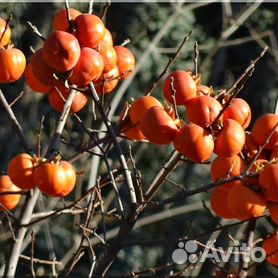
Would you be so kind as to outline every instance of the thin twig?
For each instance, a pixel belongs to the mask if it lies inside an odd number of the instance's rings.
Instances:
[[[11,220],[9,213],[8,214],[5,210],[4,212],[8,221],[8,226],[12,236],[13,241],[16,242],[16,239],[14,231]]]
[[[236,97],[241,90],[248,79],[252,74],[255,68],[256,63],[262,58],[267,50],[267,47],[263,49],[263,50],[259,55],[254,61],[251,61],[250,65],[245,69],[243,73],[236,81],[227,91],[225,94],[230,97],[229,98],[228,101],[227,101],[223,107],[223,108],[219,113],[211,125],[211,127],[214,127],[216,125],[223,114],[230,105],[231,103]]]
[[[93,8],[94,0],[90,0],[88,6],[88,13],[91,14],[93,13]]]
[[[81,125],[84,130],[90,137],[97,146],[102,154],[102,156],[104,160],[106,166],[111,180],[111,183],[115,192],[117,199],[119,207],[120,212],[122,216],[123,218],[124,216],[123,211],[123,207],[122,203],[117,187],[114,175],[109,162],[107,154],[108,154],[102,147],[101,145],[97,143],[97,141],[92,134],[91,134],[83,123],[79,116],[77,114],[73,114],[74,116],[78,121]]]
[[[17,100],[19,100],[23,97],[24,93],[24,91],[23,91],[9,104],[10,106],[11,107],[19,101]]]
[[[196,78],[198,74],[198,64],[199,54],[198,43],[199,42],[195,41],[194,48],[194,74]]]
[[[100,17],[103,22],[105,22],[105,17],[106,19],[107,12],[111,4],[111,0],[108,0],[103,7],[101,13]]]
[[[102,118],[111,137],[111,139],[119,155],[119,157],[120,163],[124,171],[125,176],[127,184],[128,184],[131,201],[134,206],[137,202],[136,196],[130,171],[128,168],[126,161],[121,148],[117,140],[117,138],[114,130],[107,116],[98,96],[93,84],[91,83],[90,82],[89,88],[92,94],[92,96],[100,113]]]
[[[16,117],[15,116],[13,111],[7,101],[3,93],[0,88],[0,102],[2,105],[4,109],[8,113],[9,119],[11,122],[20,140],[23,147],[27,153],[31,153],[31,148],[27,142],[27,141],[25,138],[23,130]]]
[[[33,25],[30,21],[25,22],[27,23],[27,24],[39,38],[43,41],[44,41],[46,40],[44,36],[40,33],[37,27]]]
[[[254,218],[249,221],[249,224],[247,230],[247,235],[246,239],[247,247],[246,254],[243,255],[243,262],[240,270],[239,271],[239,277],[241,278],[245,278],[248,274],[248,268],[250,257],[250,253],[253,245],[254,237],[254,233],[256,225],[256,219]]]
[[[44,119],[45,119],[43,115],[40,122],[39,130],[37,138],[37,156],[40,157],[41,157],[41,143],[42,135],[43,127]]]
[[[27,230],[27,226],[32,216],[33,210],[40,192],[38,188],[32,190],[32,192],[26,199],[25,204],[23,208],[18,229],[16,233],[17,242],[13,245],[5,269],[4,275],[13,277],[15,274],[21,249],[22,244]],[[54,134],[47,150],[46,158],[50,159],[53,151],[57,146],[67,118],[75,93],[72,89],[68,98],[65,104],[57,125],[55,134]],[[4,96],[0,90],[0,98],[2,102]],[[9,114],[11,119],[13,114]],[[10,111],[12,111],[9,106]],[[20,129],[21,133],[23,131]]]
[[[157,87],[160,82],[163,78],[169,71],[171,67],[176,61],[179,56],[182,49],[185,44],[188,40],[192,33],[192,30],[183,40],[180,45],[175,54],[174,57],[170,58],[168,63],[161,74],[159,76],[155,82],[147,93],[146,95],[151,95]]]
[[[34,268],[34,252],[35,236],[33,230],[31,232],[31,255],[30,264],[32,276],[35,278],[36,276]]]
[[[58,265],[62,264],[62,262],[54,261],[49,261],[36,258],[33,258],[33,263],[35,263],[45,265]],[[21,258],[29,261],[30,259],[31,261],[31,257],[21,254],[20,257]]]

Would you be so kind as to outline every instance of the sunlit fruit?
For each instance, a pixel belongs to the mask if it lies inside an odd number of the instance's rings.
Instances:
[[[267,200],[269,201],[278,202],[278,164],[271,164],[267,166],[266,166],[262,172],[260,173],[259,180],[259,184],[263,190]]]
[[[175,149],[181,153],[186,157],[192,161],[198,163],[203,162],[209,159],[213,153],[214,143],[213,139],[207,131],[201,127],[193,123],[186,125],[179,130],[176,135],[174,139],[174,145]]]
[[[168,144],[173,141],[174,137],[178,130],[173,120],[163,108],[159,106],[153,106],[145,112],[140,122],[140,128],[144,136],[151,142],[155,144],[162,145]]]
[[[42,50],[43,57],[46,63],[51,67],[59,71],[63,72],[71,70],[77,63],[79,59],[80,55],[80,48],[78,40],[71,34],[67,32],[61,31],[56,31],[48,37],[44,43]]]
[[[130,50],[125,47],[121,46],[115,46],[114,48],[117,54],[117,66],[119,70],[119,75],[120,73],[121,80],[123,80],[129,77],[133,73],[135,65],[135,58],[133,54]]]
[[[87,86],[90,82],[93,82],[99,79],[103,71],[104,67],[104,61],[101,55],[95,50],[88,47],[82,47],[80,57],[76,65],[73,69],[72,74],[69,79],[69,81],[73,84],[77,85],[79,87],[83,87]]]
[[[83,13],[76,17],[74,21],[76,25],[77,31],[76,35],[80,44],[85,47],[96,48],[102,40],[104,36],[105,32],[105,27],[101,19],[95,15]]]
[[[266,259],[269,263],[273,265],[278,266],[278,235],[277,230],[276,232],[267,238],[263,241],[263,247],[266,253]]]
[[[56,14],[53,20],[53,24],[54,30],[59,31],[70,31],[70,25],[68,21],[67,15],[67,11],[66,9],[62,9]],[[69,8],[68,11],[72,20],[74,20],[77,16],[81,14],[81,12],[75,9],[71,8]]]
[[[162,108],[163,108],[163,105],[160,103],[161,102],[154,97],[150,96],[142,96],[134,102],[131,106],[129,111],[130,119],[133,124],[137,124],[140,122],[144,115],[147,110],[154,106],[158,106]]]
[[[50,88],[52,87],[45,85],[38,80],[34,74],[32,70],[32,66],[30,63],[26,66],[25,73],[26,82],[28,85],[32,90],[32,91],[40,93],[47,93],[52,89]]]
[[[4,19],[0,18],[0,48],[4,47],[5,46],[10,42],[11,38],[11,30],[9,26]]]
[[[25,56],[22,51],[16,48],[1,48],[0,51],[0,83],[11,83],[16,81],[21,77],[24,72],[26,65],[26,60]]]
[[[264,144],[269,136],[270,136],[272,129],[277,125],[278,119],[278,115],[276,115],[272,113],[267,113],[269,114],[265,114],[258,119],[257,120],[254,125],[252,129],[252,136],[255,142],[260,146]],[[278,146],[278,126],[276,126],[275,130],[265,147],[265,149],[272,149],[277,146]]]
[[[249,126],[251,119],[251,110],[249,104],[244,100],[240,98],[235,98],[230,104],[228,108],[224,111],[223,116],[223,120],[229,119],[233,119],[235,120],[245,129]]]
[[[10,178],[13,183],[18,187],[22,189],[30,189],[35,187],[35,184],[33,179],[34,165],[34,161],[32,156],[26,153],[23,153],[16,156],[9,162],[7,171]]]
[[[61,113],[63,110],[64,105],[70,93],[70,90],[63,86],[59,86],[58,88],[54,88],[48,93],[49,102],[52,108]],[[73,113],[76,113],[82,109],[86,104],[88,99],[86,95],[81,93],[82,92],[76,92],[73,100],[72,103],[70,111]]]
[[[266,208],[266,201],[262,195],[253,191],[247,187],[240,185],[239,186],[235,186],[230,188],[229,191],[227,198],[227,205],[230,210],[234,213],[237,214],[239,219],[248,219],[248,218],[261,216],[264,212]]]
[[[236,121],[232,119],[229,119],[224,121],[222,130],[220,132],[216,139],[215,144],[214,153],[220,156],[227,157],[228,157],[236,155],[241,151],[245,143],[245,134],[243,129],[241,125]]]
[[[103,73],[99,79],[95,81],[95,87],[98,94],[100,96],[103,94],[107,94],[112,92],[116,87],[119,81],[119,72],[117,67],[116,65],[113,69],[106,73]]]
[[[245,168],[245,164],[243,160],[239,156],[235,155],[236,156],[228,157],[221,157],[219,156],[214,159],[211,164],[211,173],[213,181],[216,181],[239,175],[243,172]],[[230,182],[220,187],[229,188],[232,186],[238,185],[242,183],[239,179],[238,181],[236,181]]]
[[[54,87],[62,83],[57,78],[57,76],[58,72],[49,66],[45,61],[42,54],[42,49],[38,49],[32,56],[30,62],[32,66],[32,71],[35,76],[40,82],[46,86]]]
[[[76,179],[76,175],[74,169],[71,164],[65,161],[55,163],[53,162],[44,162],[37,166],[34,172],[34,180],[39,189],[45,194],[54,197],[63,197],[69,194],[73,189],[75,185]]]
[[[6,195],[0,195],[0,212],[4,210],[4,208],[10,211],[11,210],[12,210],[18,205],[21,195],[19,194],[8,194]],[[15,192],[20,191],[20,188],[13,184],[9,176],[7,175],[4,175],[0,176],[0,192],[3,193],[8,191],[9,192]]]
[[[225,189],[222,189],[222,186],[214,189],[213,190],[211,193],[210,200],[211,207],[215,214],[220,217],[229,219],[236,218],[237,218],[237,214],[236,214],[229,209],[227,205],[227,199],[228,193],[229,191]]]
[[[188,72],[182,70],[178,70],[173,72],[165,79],[163,86],[163,92],[165,99],[169,102],[173,104],[174,103],[173,96],[174,92],[175,92],[175,96],[176,104],[179,105],[185,105],[194,98],[195,98],[197,90],[196,84],[191,76]],[[173,91],[173,87],[174,89],[175,91]]]
[[[212,124],[222,109],[222,107],[220,103],[214,98],[209,96],[203,95],[204,96],[197,97],[193,99],[187,104],[186,109],[186,114],[189,121],[198,125],[204,128]]]

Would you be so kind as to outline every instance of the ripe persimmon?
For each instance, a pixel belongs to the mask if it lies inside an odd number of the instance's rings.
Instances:
[[[176,135],[174,139],[174,148],[192,161],[197,163],[206,161],[210,158],[213,152],[214,144],[213,138],[211,136],[206,130],[199,126],[193,123],[186,125],[179,130]]]
[[[112,46],[113,46],[113,38],[110,31],[106,28],[105,27],[104,35],[102,39],[102,42],[105,42]]]
[[[11,38],[11,30],[9,26],[4,19],[0,18],[0,48],[4,47],[5,46],[10,42]]]
[[[119,81],[119,71],[117,66],[116,65],[113,69],[108,72],[102,74],[99,79],[95,81],[95,87],[98,94],[100,97],[103,93],[106,94],[111,93],[116,87]]]
[[[109,43],[102,41],[97,48],[97,50],[101,55],[104,61],[104,70],[103,68],[104,73],[108,72],[111,70],[116,67],[117,61],[117,54],[113,46],[112,47]]]
[[[6,48],[1,48],[0,51],[0,83],[11,83],[16,81],[21,77],[24,72],[26,65],[26,60],[25,56],[22,51],[16,48],[13,48],[10,47]]]
[[[128,124],[122,128],[122,134],[129,139],[133,140],[138,141],[146,140],[146,138],[143,134],[140,128],[140,124],[134,125],[131,123],[130,123]]]
[[[235,186],[230,188],[227,197],[227,205],[229,209],[233,212],[238,215],[238,219],[248,219],[252,217],[256,217],[260,216],[264,213],[266,206],[266,201],[262,195],[253,191],[247,187],[242,185],[238,185],[240,186]]]
[[[4,208],[8,210],[12,210],[18,205],[21,195],[19,194],[8,194],[6,195],[1,195],[0,198],[0,204],[5,207]],[[7,175],[4,175],[0,176],[0,192],[3,193],[9,191],[9,192],[13,192],[20,191],[20,188],[13,184],[9,176]],[[0,211],[2,211],[4,210],[0,205]]]
[[[130,119],[133,124],[139,124],[144,115],[147,110],[154,106],[158,106],[162,108],[163,108],[163,105],[160,103],[161,102],[154,97],[150,96],[142,96],[134,102],[131,106],[129,111]]]
[[[267,201],[278,202],[278,164],[271,164],[267,166],[266,166],[260,174],[259,177],[259,184],[260,186],[263,190]]]
[[[211,192],[210,201],[211,207],[215,214],[221,217],[229,219],[237,218],[237,214],[236,214],[229,209],[227,205],[227,198],[229,190],[223,189],[222,186],[221,187],[217,187]]]
[[[81,45],[85,47],[96,48],[102,40],[104,36],[105,32],[105,27],[102,21],[98,16],[86,13],[83,13],[76,17],[74,21],[77,29],[76,35],[78,40],[80,44]]]
[[[223,157],[219,156],[215,158],[211,164],[211,173],[213,181],[215,181],[239,175],[243,172],[245,168],[245,164],[243,159],[242,159],[237,155],[230,157]],[[238,181],[234,181],[223,185],[221,188],[229,188],[236,185],[240,185],[242,183],[239,179]]]
[[[70,26],[68,20],[67,15],[67,11],[66,9],[62,9],[56,14],[53,20],[53,24],[54,30],[59,31],[69,31]],[[71,8],[69,8],[68,11],[72,20],[73,20],[78,16],[82,13],[81,12],[75,9]]]
[[[103,71],[104,67],[104,61],[101,55],[95,50],[88,47],[82,47],[80,57],[76,65],[73,69],[72,74],[69,79],[69,81],[73,84],[77,85],[79,87],[83,87],[87,86],[90,82],[93,82],[99,79]]]
[[[278,115],[276,115],[272,113],[267,113],[269,114],[265,114],[258,119],[257,120],[254,125],[251,132],[254,140],[259,146],[263,145],[266,141],[272,130],[277,123],[278,121]],[[277,126],[269,141],[265,147],[265,149],[272,149],[277,146],[278,146],[278,126]]]
[[[9,162],[7,171],[10,178],[13,183],[18,187],[22,189],[30,189],[35,187],[35,184],[33,179],[34,165],[34,160],[32,156],[26,153],[23,153],[16,156]]]
[[[49,92],[48,96],[49,102],[52,108],[61,113],[63,109],[65,102],[69,96],[70,90],[63,86],[58,86],[60,87],[54,88]],[[80,92],[76,92],[71,106],[71,110],[69,110],[73,113],[76,113],[82,109],[86,104],[88,99],[88,97]]]
[[[264,159],[257,159],[252,165],[250,170],[249,173],[253,175],[253,174],[258,174],[263,170],[265,166],[268,162],[268,160]],[[254,175],[255,176],[250,176],[244,177],[244,183],[248,185],[259,186],[259,177],[258,175]]]
[[[251,110],[249,104],[244,100],[240,98],[235,98],[230,104],[230,106],[224,111],[223,116],[223,120],[229,119],[233,119],[235,120],[245,129],[249,126],[251,119]]]
[[[75,185],[76,179],[76,175],[74,170],[72,166],[69,162],[63,161],[55,163],[45,161],[47,162],[43,162],[36,167],[34,173],[34,179],[35,183],[41,191],[43,193],[50,196],[55,197],[63,197],[69,194],[73,189]]]
[[[42,50],[43,57],[46,63],[51,67],[59,71],[63,72],[71,70],[77,63],[79,59],[81,50],[79,43],[75,36],[67,32],[63,31],[56,31],[48,37],[44,43]]]
[[[212,124],[222,109],[222,107],[220,103],[214,98],[209,96],[203,95],[204,96],[197,97],[191,100],[186,106],[186,114],[189,121],[198,125],[204,128]]]
[[[241,151],[245,143],[245,134],[244,130],[240,124],[236,121],[232,119],[228,119],[223,122],[223,127],[216,139],[215,144],[214,153],[218,155],[218,156],[229,157],[236,155]]]
[[[245,132],[245,144],[242,151],[243,151],[247,158],[252,158],[257,154],[259,147],[254,140],[252,136],[251,132]]]
[[[165,99],[169,102],[173,104],[174,102],[172,96],[173,92],[171,84],[173,79],[173,86],[175,90],[175,96],[176,104],[179,105],[185,105],[190,101],[196,96],[197,88],[195,83],[192,77],[188,72],[181,70],[177,70],[168,75],[168,76],[165,80],[163,86],[163,92]]]
[[[61,81],[54,77],[55,74],[56,76],[59,72],[50,67],[45,61],[42,54],[42,49],[38,49],[32,56],[30,62],[32,66],[32,71],[35,76],[40,82],[46,86],[54,87],[62,83],[61,82]]]
[[[278,235],[277,230],[276,232],[265,239],[264,238],[263,245],[264,246],[262,246],[266,253],[266,259],[269,263],[273,265],[278,266]]]
[[[140,128],[144,136],[151,142],[155,144],[162,145],[168,144],[173,141],[174,137],[178,130],[173,120],[163,108],[159,106],[153,106],[145,112],[140,122]]]
[[[43,83],[40,82],[34,74],[32,69],[32,65],[30,63],[26,65],[25,74],[26,82],[28,85],[32,90],[32,91],[40,93],[48,93],[51,89],[51,87],[43,84]]]
[[[117,56],[117,66],[119,70],[119,74],[121,78],[121,80],[123,80],[129,77],[133,73],[135,66],[135,58],[133,54],[130,50],[123,46],[115,46],[114,48],[116,52]]]

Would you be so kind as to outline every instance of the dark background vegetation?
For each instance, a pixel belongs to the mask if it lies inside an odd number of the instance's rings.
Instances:
[[[203,4],[198,7],[196,3],[188,3],[179,7],[180,15],[176,18],[150,54],[144,61],[138,72],[126,90],[122,86],[117,89],[125,92],[112,119],[116,120],[124,101],[132,97],[136,98],[145,94],[167,63],[170,56],[173,55],[184,36],[192,30],[193,34],[183,50],[180,58],[172,69],[193,69],[193,44],[197,39],[200,50],[200,70],[203,76],[202,83],[213,86],[216,91],[230,86],[250,63],[261,51],[264,46],[268,45],[270,49],[257,66],[253,76],[249,79],[240,96],[248,101],[252,109],[253,116],[252,123],[262,114],[268,112],[273,112],[277,95],[278,47],[277,49],[278,12],[277,3],[264,3],[257,7],[247,20],[240,23],[239,28],[221,44],[221,35],[253,4],[241,3],[221,3]],[[160,220],[151,225],[147,225],[137,229],[126,239],[126,245],[120,253],[117,261],[113,264],[111,273],[120,273],[164,264],[171,261],[171,254],[177,246],[177,238],[194,236],[219,225],[220,220],[203,207],[201,200],[208,200],[209,194],[203,193],[183,202],[177,203],[159,212],[165,212]],[[138,64],[158,32],[164,29],[167,21],[176,13],[177,5],[168,3],[112,3],[106,18],[106,24],[113,34],[115,44],[121,44],[126,38],[130,38],[131,42],[128,47],[134,51]],[[11,24],[15,46],[23,50],[27,57],[31,56],[30,46],[37,50],[43,44],[26,25],[26,21],[31,21],[45,37],[52,32],[52,19],[55,13],[63,7],[63,3],[29,3],[0,3],[0,16],[6,19],[10,11],[15,15]],[[50,108],[46,96],[32,93],[22,79],[14,84],[0,86],[9,101],[13,100],[23,89],[24,97],[14,106],[14,110],[30,143],[35,144],[40,118],[45,115],[45,127],[43,137],[43,147],[47,146],[50,137],[55,127],[55,121],[59,115]],[[78,239],[76,235],[79,231],[79,216],[62,216],[34,228],[36,232],[35,257],[51,259],[56,256],[57,260],[66,260],[65,255]],[[170,151],[171,147],[159,147],[143,143],[122,142],[124,150],[131,144],[144,184],[150,181],[162,162]],[[22,150],[17,138],[2,108],[0,108],[0,160],[1,170],[5,171],[9,160]],[[184,162],[169,178],[186,188],[192,188],[208,183],[210,179],[208,164],[199,166]],[[88,186],[90,171],[90,157],[86,155],[83,159],[76,162],[75,167],[79,170],[85,170],[85,174],[79,179],[76,191],[63,201],[59,199],[55,207],[61,207],[65,202],[69,202],[81,194]],[[64,134],[65,138],[78,145],[87,140],[81,129],[73,119],[69,119]],[[256,237],[263,237],[273,230],[273,224],[265,218],[258,221]],[[0,265],[3,265],[9,248],[5,235],[4,228],[0,225]],[[277,270],[265,263],[259,267],[252,268],[250,273],[265,276],[277,274]],[[167,181],[156,198],[160,199],[171,195],[181,189]],[[200,204],[191,211],[167,218],[167,211],[174,207],[189,207],[193,204]],[[88,253],[84,254],[74,273],[80,275],[88,273]],[[205,236],[199,240],[204,243],[210,238],[217,238],[219,244],[228,242],[227,232]],[[239,240],[243,240],[246,224],[229,229],[229,233]],[[200,269],[192,270],[191,274],[212,274],[214,268],[212,263],[208,262]],[[29,262],[20,259],[19,274],[30,274]],[[80,115],[84,121],[91,122],[90,103]],[[61,149],[65,159],[71,156],[77,150],[63,145]],[[52,201],[43,196],[40,202],[42,206],[51,207]],[[87,11],[87,4],[73,3],[72,6],[83,11]],[[40,267],[36,269],[38,275],[48,274],[50,269]],[[153,95],[161,99],[162,93],[160,85]],[[95,3],[94,8],[96,15],[100,12],[102,4]],[[112,101],[117,91],[106,99],[107,107]],[[113,219],[107,219],[108,229],[115,226]],[[27,246],[22,254],[30,255],[30,246]],[[92,121],[91,126],[95,129],[101,123]],[[108,199],[111,190],[107,189],[103,193]],[[120,192],[124,200],[127,194],[123,188]],[[100,174],[105,175],[105,169],[101,163]],[[235,265],[222,265],[228,270]],[[111,152],[111,161],[118,166]],[[108,208],[113,208],[113,201]],[[39,212],[43,207],[36,207]],[[100,219],[95,219],[95,225]],[[182,118],[184,112],[180,110]]]

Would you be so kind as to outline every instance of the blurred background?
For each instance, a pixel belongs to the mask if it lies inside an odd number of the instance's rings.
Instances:
[[[273,3],[233,3],[228,1],[223,3],[116,3],[112,2],[106,17],[106,25],[112,33],[115,45],[120,44],[129,37],[130,42],[127,46],[135,53],[137,64],[135,75],[121,84],[116,90],[105,99],[105,105],[112,110],[109,115],[113,122],[117,121],[124,102],[132,97],[137,98],[145,94],[166,66],[170,57],[174,55],[183,38],[192,30],[193,33],[181,52],[180,57],[171,69],[193,70],[194,42],[198,42],[200,51],[199,68],[202,75],[202,84],[213,86],[215,91],[227,88],[241,75],[252,59],[256,58],[265,46],[270,47],[267,53],[257,65],[255,71],[241,92],[240,97],[247,100],[252,110],[253,116],[251,125],[263,113],[274,112],[277,95],[278,47],[277,43],[278,27],[278,6]],[[142,220],[126,240],[123,248],[111,269],[111,273],[118,274],[165,264],[171,261],[172,252],[177,248],[178,239],[200,235],[226,222],[213,215],[202,201],[208,203],[209,193],[202,193],[159,210],[144,213]],[[15,17],[11,23],[14,44],[24,52],[28,59],[32,53],[30,47],[37,49],[42,46],[42,42],[27,26],[26,21],[32,22],[45,37],[52,32],[52,19],[56,12],[64,7],[63,3],[27,3],[0,3],[0,16],[6,19],[11,11]],[[48,104],[47,96],[31,92],[23,78],[14,84],[0,86],[8,101],[12,101],[24,90],[24,96],[12,107],[31,145],[35,145],[41,117],[45,116],[43,139],[43,149],[47,147],[59,115]],[[55,256],[57,260],[67,264],[78,243],[79,225],[83,215],[64,215],[32,227],[36,234],[35,257],[49,260]],[[170,176],[156,196],[157,200],[163,199],[187,188],[192,189],[210,182],[209,165],[197,165],[183,162]],[[130,145],[138,168],[141,172],[143,185],[147,185],[171,151],[171,146],[159,147],[144,143],[125,141],[120,142],[126,154]],[[105,176],[107,171],[103,162],[97,168],[97,161],[87,154],[74,163],[77,170],[86,172],[79,178],[75,192],[64,200],[49,199],[42,196],[36,208],[36,212],[62,206],[77,198],[91,186],[97,175]],[[5,172],[9,160],[15,155],[23,151],[2,107],[0,107],[0,159],[1,171]],[[246,224],[234,226],[227,231],[208,233],[199,239],[203,244],[209,239],[217,239],[217,245],[229,245],[229,235],[243,241]],[[69,118],[63,135],[65,140],[77,146],[82,146],[88,139],[74,118]],[[9,238],[5,224],[0,226],[0,266],[4,264],[5,258],[9,251]],[[191,275],[212,275],[218,267],[209,261],[187,271]],[[275,228],[268,218],[263,218],[258,221],[255,238],[264,237]],[[257,267],[251,268],[250,275],[264,276],[277,275],[277,269],[268,264],[264,263]],[[79,113],[83,121],[92,128],[99,128],[102,122],[93,120],[91,103]],[[72,274],[87,275],[89,268],[89,252],[86,251]],[[111,188],[105,188],[102,193],[105,198],[106,209],[109,210],[116,206]],[[78,151],[77,147],[61,144],[61,150],[64,159],[68,159]],[[20,258],[18,274],[30,274],[30,262]],[[48,266],[35,266],[38,275],[48,275],[51,270]],[[72,7],[84,12],[88,11],[88,3],[71,3]],[[30,235],[26,236],[23,254],[30,255]],[[107,231],[116,228],[117,222],[112,218],[107,217]],[[126,186],[121,186],[120,193],[124,202],[128,202],[129,198]],[[113,168],[119,166],[113,150],[108,154]],[[100,13],[103,3],[95,3],[93,7],[95,15]],[[162,99],[161,83],[154,93],[157,98]],[[236,265],[230,263],[221,265],[226,270],[233,269]],[[96,217],[93,224],[97,226],[100,220]],[[168,270],[161,270],[160,275],[166,275]],[[184,112],[181,108],[180,115],[184,118]],[[0,219],[4,221],[4,216],[0,214]],[[97,230],[102,233],[101,227]],[[19,213],[16,209],[15,216]]]

